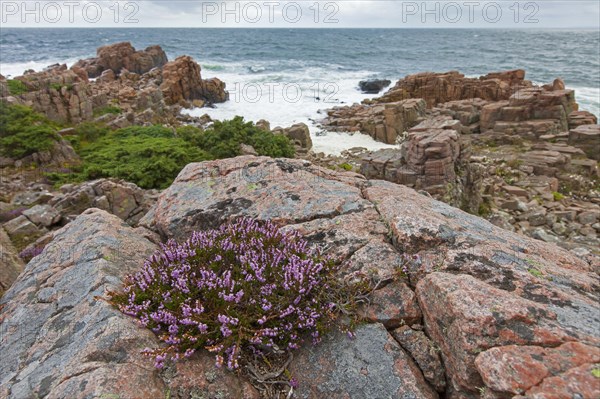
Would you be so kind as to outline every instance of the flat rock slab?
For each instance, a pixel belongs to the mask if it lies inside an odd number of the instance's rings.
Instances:
[[[330,399],[357,398],[385,399],[390,398],[438,398],[437,393],[428,386],[418,368],[410,357],[388,333],[382,324],[368,324],[356,329],[355,337],[351,339],[342,334],[326,337],[322,343],[314,347],[301,350],[296,356],[290,367],[291,374],[298,379],[299,387],[295,394],[297,398],[326,398]]]
[[[141,328],[105,301],[95,298],[105,294],[105,289],[116,289],[124,275],[138,269],[145,258],[154,251],[155,246],[137,235],[118,218],[96,209],[90,209],[57,233],[55,239],[44,249],[43,253],[32,260],[2,299],[3,308],[0,314],[0,352],[3,360],[0,364],[0,397],[16,399],[34,397],[61,398],[99,397],[110,394],[123,393],[133,397],[162,397],[165,387],[153,368],[151,360],[140,355],[139,351],[146,347],[156,347],[157,342],[151,331]]]
[[[153,225],[162,235],[179,239],[186,237],[194,230],[215,228],[230,218],[238,216],[249,216],[264,220],[270,219],[279,224],[289,224],[305,222],[319,218],[326,218],[361,211],[374,206],[363,198],[357,185],[364,179],[355,174],[349,173],[345,177],[329,170],[314,166],[306,161],[286,159],[272,159],[264,157],[243,156],[219,161],[189,164],[181,172],[169,189],[162,193],[155,207],[140,223],[147,224],[149,220],[154,219]]]

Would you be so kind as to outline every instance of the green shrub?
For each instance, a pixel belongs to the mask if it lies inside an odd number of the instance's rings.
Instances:
[[[552,192],[554,201],[559,201],[565,198],[564,195],[559,192]]]
[[[109,105],[95,110],[94,111],[93,113],[95,117],[101,116],[107,114],[121,114],[123,110],[119,107],[114,105]]]
[[[340,164],[339,167],[347,171],[351,171],[353,169],[352,165],[349,165],[351,164],[345,162],[345,163]]]
[[[9,92],[12,95],[20,95],[24,93],[28,92],[28,88],[26,86],[21,80],[13,79],[9,79],[8,81],[7,79],[7,84]]]
[[[189,163],[241,155],[240,144],[251,144],[260,155],[276,157],[291,157],[294,153],[293,147],[287,137],[262,131],[250,122],[244,122],[242,117],[237,117],[230,121],[216,122],[212,128],[205,131],[193,126],[185,126],[175,129],[157,125],[147,127],[133,126],[111,131],[106,126],[95,123],[82,123],[75,128],[76,135],[67,138],[82,158],[83,164],[81,168],[69,174],[53,174],[47,176],[55,183],[75,182],[104,177],[120,178],[134,183],[143,188],[167,188],[183,167]]]
[[[203,149],[210,152],[216,158],[227,158],[241,155],[240,144],[246,144],[251,145],[256,151],[260,155],[275,157],[294,157],[294,150],[293,146],[288,138],[282,135],[274,135],[258,128],[251,122],[244,122],[243,117],[237,116],[233,120],[217,121],[198,138],[198,145]]]
[[[83,142],[93,142],[106,135],[110,132],[110,129],[105,125],[93,122],[85,122],[76,126],[75,131],[78,138]]]
[[[193,146],[182,139],[175,136],[171,130],[160,126],[151,127],[131,127],[115,131],[105,135],[96,141],[85,146],[79,151],[84,162],[81,174],[82,179],[93,179],[103,177],[111,177],[123,179],[134,183],[143,188],[167,188],[183,167],[189,163],[211,159],[209,154]]]
[[[68,91],[73,89],[73,85],[71,84],[52,83],[50,83],[48,87],[57,91],[61,91],[63,87],[66,87]]]
[[[50,121],[40,114],[27,107],[19,105],[13,105],[0,102],[0,155],[18,159],[34,153],[51,149],[60,138],[57,132],[57,125]]]
[[[197,127],[188,125],[186,126],[181,126],[176,129],[176,135],[187,142],[193,145],[200,147],[200,137],[204,134],[203,130]]]

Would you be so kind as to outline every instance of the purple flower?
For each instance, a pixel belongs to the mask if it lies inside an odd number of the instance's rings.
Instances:
[[[238,368],[242,350],[258,353],[275,346],[292,350],[299,348],[304,336],[309,336],[315,343],[319,341],[325,328],[331,324],[329,318],[336,306],[325,299],[332,285],[329,280],[337,269],[333,262],[320,257],[297,232],[283,232],[271,222],[260,222],[246,218],[225,224],[216,230],[194,232],[188,240],[180,244],[171,240],[161,246],[160,250],[147,259],[139,272],[128,277],[123,293],[113,297],[122,312],[135,318],[144,326],[152,330],[168,347],[154,351],[156,367],[161,368],[167,359],[178,360],[190,356],[197,350],[207,350],[215,355],[216,367]]]

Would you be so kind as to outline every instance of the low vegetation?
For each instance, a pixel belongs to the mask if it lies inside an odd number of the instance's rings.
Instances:
[[[347,285],[341,284],[337,276],[338,266],[309,248],[308,243],[296,232],[284,232],[272,223],[243,218],[226,224],[215,230],[196,232],[184,243],[180,244],[170,241],[146,261],[141,271],[127,278],[123,293],[111,293],[111,301],[124,313],[138,319],[140,324],[152,330],[166,345],[162,348],[145,352],[155,357],[155,367],[162,368],[166,361],[188,357],[198,350],[207,350],[215,355],[216,366],[237,369],[241,363],[258,353],[268,357],[269,353],[298,349],[307,340],[317,343],[334,324],[340,314],[351,315],[353,307],[352,291],[346,291]]]
[[[50,150],[60,138],[57,133],[58,129],[57,125],[46,118],[27,107],[19,105],[9,105],[0,101],[0,155],[6,157],[19,159],[37,152]]]
[[[7,84],[9,92],[9,94],[14,95],[20,95],[25,93],[29,91],[28,90],[26,86],[21,80],[13,79],[9,79],[8,81],[7,79]]]
[[[77,182],[104,177],[120,178],[134,183],[143,188],[167,188],[183,167],[189,163],[237,156],[241,154],[241,144],[251,145],[259,155],[275,157],[294,157],[294,147],[288,138],[282,135],[274,135],[258,128],[252,122],[245,122],[240,116],[228,121],[216,122],[205,131],[188,125],[175,129],[162,126],[136,126],[113,130],[100,123],[86,122],[76,126],[74,135],[65,136],[82,159],[81,165],[70,165],[67,172],[49,173],[48,178],[57,185],[69,182]],[[27,107],[2,103],[0,107],[0,155],[18,159],[37,152],[49,150],[61,138],[57,132],[60,127]],[[109,113],[116,114],[122,112],[117,106],[109,106],[99,110],[104,114]]]

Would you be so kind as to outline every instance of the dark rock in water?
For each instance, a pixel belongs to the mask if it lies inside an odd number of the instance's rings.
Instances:
[[[376,94],[380,92],[384,88],[391,84],[391,80],[379,79],[373,80],[359,81],[359,87],[363,93]]]

